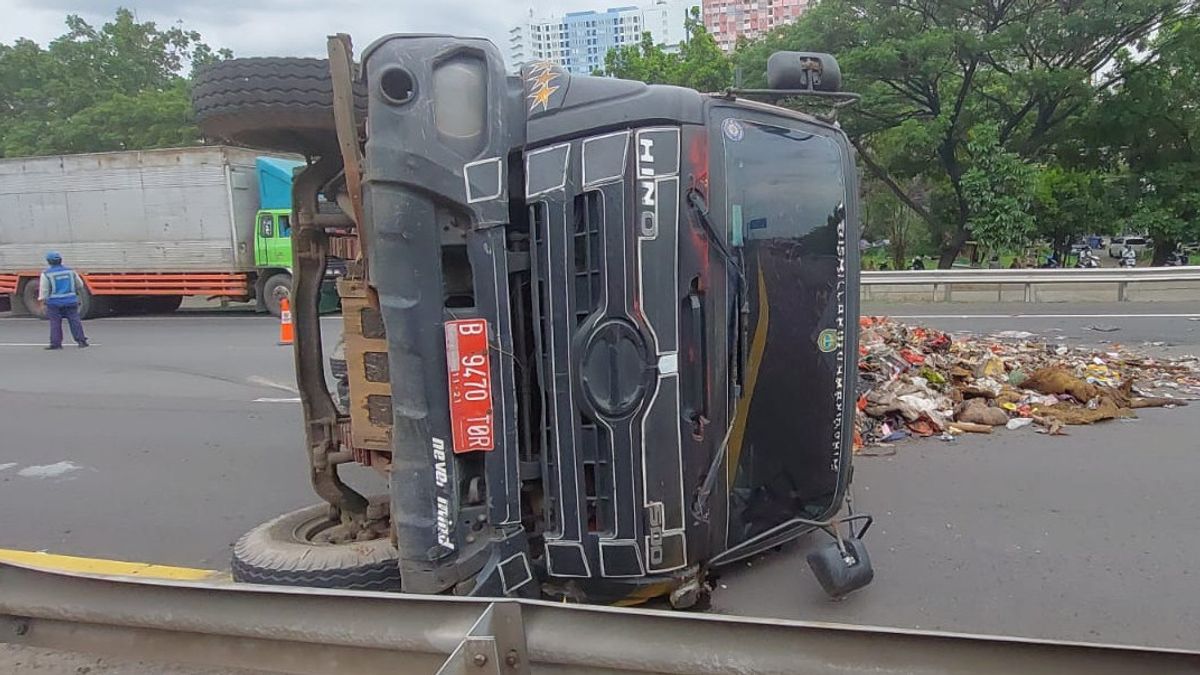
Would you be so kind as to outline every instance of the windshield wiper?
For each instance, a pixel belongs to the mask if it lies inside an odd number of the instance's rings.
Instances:
[[[732,359],[733,379],[735,383],[734,401],[741,400],[742,386],[741,378],[745,362],[745,352],[748,341],[748,327],[749,305],[745,291],[746,281],[740,246],[735,254],[717,230],[709,215],[709,210],[706,200],[696,189],[690,188],[686,194],[686,200],[690,209],[697,217],[709,238],[736,275],[734,294],[738,310],[736,316],[734,330],[737,347]],[[719,469],[726,455],[735,420],[731,401],[728,426],[721,443],[714,454],[703,480],[694,493],[691,508],[692,516],[702,522],[709,522],[709,500],[719,474]]]
[[[703,196],[694,188],[689,188],[686,194],[686,198],[688,205],[695,214],[711,240],[718,248],[726,261],[734,265],[741,278],[742,274],[740,262],[730,251],[724,238],[718,234],[709,214],[709,208]]]

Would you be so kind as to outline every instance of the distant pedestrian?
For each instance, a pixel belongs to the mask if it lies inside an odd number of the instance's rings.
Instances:
[[[86,289],[83,282],[76,272],[62,264],[62,256],[58,252],[48,251],[45,257],[49,267],[41,273],[38,300],[43,305],[50,324],[50,345],[44,349],[57,350],[62,349],[62,319],[66,317],[73,338],[80,348],[87,348],[89,344],[85,336],[79,312],[79,293]]]

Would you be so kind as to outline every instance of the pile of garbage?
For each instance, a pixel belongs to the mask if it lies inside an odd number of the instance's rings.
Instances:
[[[1196,357],[1156,358],[1124,346],[1081,347],[1037,339],[1031,332],[1005,331],[986,337],[947,333],[882,317],[861,317],[855,449],[892,444],[913,437],[939,436],[947,441],[962,433],[991,433],[996,426],[1011,429],[1032,427],[1042,434],[1062,435],[1066,426],[1134,417],[1136,408],[1175,407],[1200,398],[1200,360]]]

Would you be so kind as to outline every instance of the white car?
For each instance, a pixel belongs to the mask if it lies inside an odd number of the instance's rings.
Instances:
[[[1139,254],[1139,255],[1148,248],[1148,242],[1145,237],[1137,236],[1132,236],[1124,237],[1118,236],[1111,239],[1108,246],[1108,253],[1111,258],[1119,258],[1126,245],[1130,246],[1133,250]]]

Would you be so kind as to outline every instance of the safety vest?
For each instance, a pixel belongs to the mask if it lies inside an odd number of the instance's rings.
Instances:
[[[78,304],[78,297],[75,291],[75,272],[66,266],[59,264],[48,268],[42,273],[48,278],[50,286],[50,292],[46,299],[47,304],[55,306],[66,306]]]

